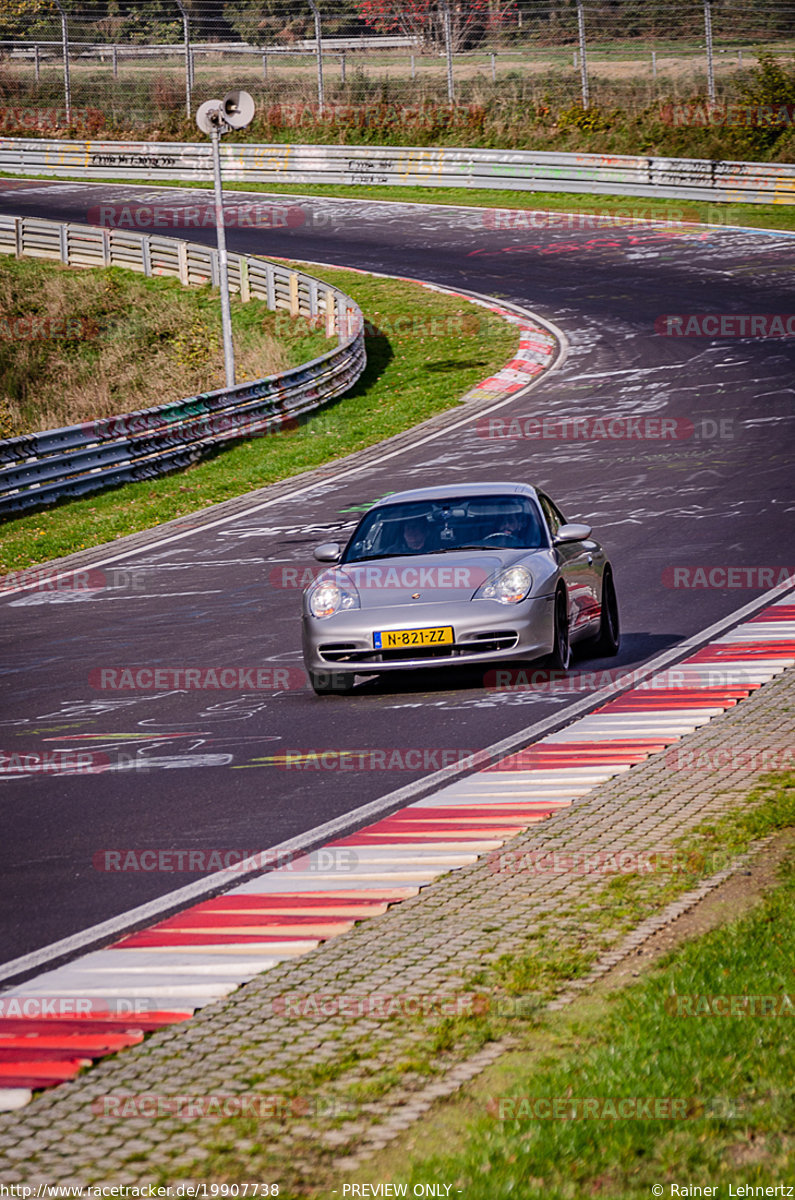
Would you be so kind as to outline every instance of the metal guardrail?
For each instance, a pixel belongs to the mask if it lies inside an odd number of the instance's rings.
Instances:
[[[363,147],[340,145],[225,143],[221,148],[224,178],[228,181],[300,184],[314,183],[479,188],[577,192],[729,202],[795,204],[795,165],[649,157],[449,148]],[[94,141],[1,138],[0,143],[0,171],[21,175],[66,176],[78,174],[87,179],[111,178],[122,171],[126,180],[183,180],[212,182],[210,144]]]
[[[247,299],[261,298],[271,310],[282,309],[324,322],[327,335],[338,342],[328,353],[282,373],[135,412],[0,441],[0,517],[127,482],[149,478],[195,463],[223,442],[271,432],[348,390],[365,368],[363,315],[357,304],[344,293],[304,273],[249,256],[229,254],[230,287]],[[118,266],[152,275],[176,275],[184,285],[218,282],[217,249],[170,238],[0,214],[0,253],[50,258],[75,266]]]

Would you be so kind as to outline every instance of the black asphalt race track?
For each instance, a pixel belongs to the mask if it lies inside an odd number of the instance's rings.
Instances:
[[[4,698],[0,750],[23,754],[72,749],[118,768],[87,776],[3,778],[2,958],[6,961],[183,885],[193,874],[98,871],[102,849],[263,850],[433,771],[442,750],[482,748],[580,699],[582,692],[492,692],[479,677],[443,673],[361,684],[351,697],[316,698],[306,687],[224,693],[185,689],[118,691],[97,686],[102,668],[227,668],[300,668],[299,591],[278,585],[280,568],[309,566],[313,544],[343,534],[367,505],[385,493],[430,482],[517,478],[546,487],[569,518],[588,519],[614,562],[625,636],[618,661],[579,664],[581,670],[636,666],[768,589],[772,575],[755,569],[791,566],[793,384],[795,360],[792,338],[670,337],[654,331],[665,314],[791,314],[795,237],[755,231],[651,226],[573,228],[538,217],[533,227],[500,228],[486,211],[256,196],[256,204],[295,205],[303,215],[289,228],[229,228],[230,249],[394,272],[506,298],[556,323],[570,340],[566,363],[528,397],[502,409],[500,415],[672,417],[692,422],[692,435],[676,440],[505,440],[480,437],[474,424],[347,477],[120,560],[96,576],[96,589],[22,593],[2,598]],[[9,182],[0,183],[0,204],[5,211],[87,223],[103,204],[112,224],[125,205],[197,204],[209,194],[128,187]],[[413,770],[284,770],[267,759],[301,749],[427,749],[428,762]],[[754,567],[743,588],[673,588],[676,567]],[[165,228],[162,233],[213,242],[214,231]]]

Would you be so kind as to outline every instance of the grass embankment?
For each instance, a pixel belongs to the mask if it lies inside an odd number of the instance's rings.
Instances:
[[[351,68],[344,83],[337,72],[327,72],[323,118],[313,103],[313,65],[272,67],[267,79],[241,65],[234,84],[251,92],[257,104],[256,118],[238,140],[265,143],[307,142],[380,145],[451,146],[791,162],[795,153],[795,127],[792,120],[795,80],[790,43],[756,47],[756,62],[728,71],[722,59],[716,77],[716,106],[707,101],[703,48],[666,59],[656,80],[651,77],[650,60],[636,61],[651,48],[642,43],[631,50],[618,73],[612,63],[591,61],[589,109],[582,109],[579,72],[571,69],[570,50],[550,53],[540,70],[537,49],[528,56],[498,55],[499,73],[492,82],[487,57],[457,60],[456,105],[449,105],[443,66],[436,57],[425,64],[420,55],[417,79],[410,79],[407,59]],[[5,98],[2,133],[6,136],[90,137],[195,141],[196,128],[184,113],[184,83],[179,72],[126,67],[115,85],[106,70],[76,69],[72,81],[73,125],[64,126],[62,83],[56,71],[48,71],[34,84],[29,68],[6,64],[0,73],[0,87]],[[207,74],[204,83],[225,91],[225,71]],[[104,100],[101,112],[96,106],[97,94]]]
[[[455,406],[466,391],[508,361],[519,342],[516,328],[478,306],[407,283],[380,279],[348,271],[317,269],[312,274],[335,283],[358,301],[369,323],[366,346],[369,365],[349,394],[307,419],[297,430],[241,443],[186,471],[159,479],[133,484],[5,522],[1,528],[0,571],[15,570],[118,538],[320,465],[409,428],[440,411]],[[278,313],[280,337],[296,337],[298,346],[289,349],[290,358],[310,359],[306,344],[307,326],[304,321],[288,322]],[[139,350],[142,371],[151,372],[149,354]],[[157,378],[157,403],[171,398]],[[128,411],[133,406],[119,395],[115,411]],[[88,272],[79,272],[74,279],[85,282]],[[247,306],[233,305],[244,317]],[[209,296],[206,302],[217,304],[217,297]],[[173,398],[190,393],[177,390]]]
[[[225,386],[219,296],[209,287],[187,289],[174,279],[150,278],[117,268],[77,270],[52,263],[0,256],[0,438],[88,421],[151,406]],[[304,321],[293,330],[290,319],[270,311],[262,300],[232,304],[239,379],[258,378],[299,364],[330,348],[322,330],[310,329]],[[295,336],[283,338],[286,324]]]
[[[527,1031],[520,1051],[509,1055],[472,1085],[466,1098],[440,1106],[418,1131],[344,1181],[395,1179],[412,1186],[432,1179],[454,1184],[469,1200],[675,1195],[672,1185],[718,1186],[711,1194],[728,1196],[728,1185],[769,1186],[790,1180],[795,1165],[795,1095],[792,1089],[793,968],[795,962],[795,863],[790,855],[781,869],[781,883],[747,914],[667,954],[642,982],[583,1000]],[[698,849],[742,850],[750,839],[795,825],[795,775],[770,780],[772,789],[760,805],[764,788],[748,798],[749,808],[701,829]],[[678,1101],[667,1116],[621,1119],[620,1099]],[[620,891],[636,892],[639,879],[618,879],[598,900],[599,915],[609,919]],[[559,1099],[559,1118],[546,1119],[544,1101]],[[584,1100],[599,1101],[600,1109],[582,1107]]]

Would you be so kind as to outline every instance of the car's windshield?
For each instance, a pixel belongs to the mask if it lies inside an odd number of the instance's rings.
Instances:
[[[372,558],[443,553],[463,549],[538,548],[547,544],[537,507],[529,497],[521,496],[482,496],[419,501],[377,506],[365,515],[350,541],[342,558],[342,562],[354,562]]]

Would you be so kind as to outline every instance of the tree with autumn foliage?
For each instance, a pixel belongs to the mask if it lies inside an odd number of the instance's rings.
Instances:
[[[397,33],[411,38],[420,46],[437,51],[445,49],[445,2],[438,0],[356,0],[357,11],[367,24],[385,34]],[[448,0],[450,19],[452,50],[457,52],[477,45],[487,34],[491,34],[515,21],[517,11],[516,0]]]

